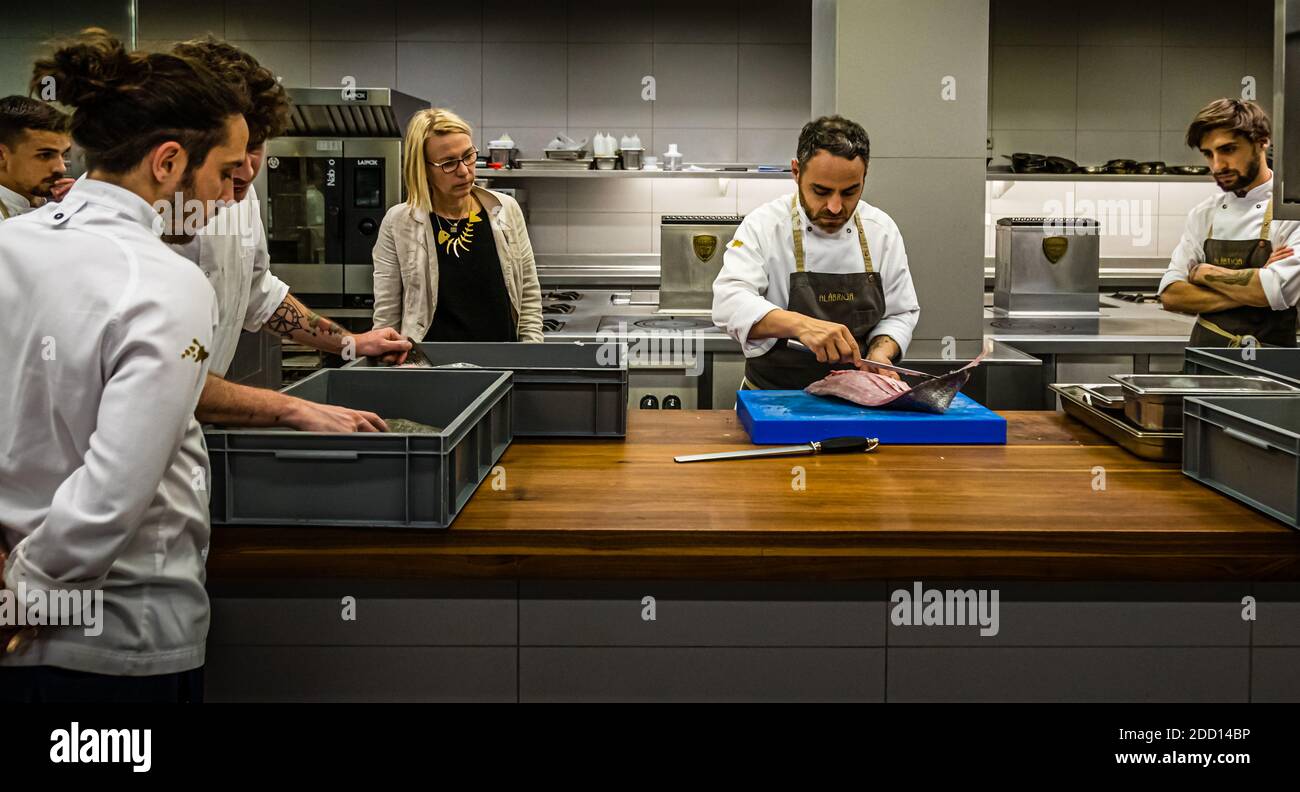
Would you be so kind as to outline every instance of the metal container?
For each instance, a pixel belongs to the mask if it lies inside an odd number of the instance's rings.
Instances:
[[[618,159],[616,156],[594,156],[595,168],[598,170],[614,170],[616,167]]]
[[[525,158],[516,160],[515,167],[522,169],[535,170],[589,170],[593,161],[591,158],[571,159],[543,158],[545,159]]]
[[[995,268],[994,311],[1003,316],[1073,315],[1078,316],[1099,316],[1099,224],[1094,220],[1084,218],[1010,217],[998,219],[995,235]]]
[[[1125,402],[1123,388],[1116,384],[1092,384],[1082,386],[1085,391],[1092,405],[1108,411],[1123,412]]]
[[[1138,375],[1127,374],[1110,376],[1124,388],[1125,416],[1141,428],[1151,431],[1180,431],[1183,425],[1183,399],[1188,396],[1247,396],[1300,394],[1300,389],[1265,377],[1253,377],[1210,375]]]
[[[665,215],[661,221],[659,313],[707,313],[711,311],[713,298],[713,283],[721,270],[725,247],[732,239],[744,217],[736,215]]]
[[[586,158],[587,151],[584,149],[548,149],[544,149],[544,155],[546,159],[553,160],[580,160]]]
[[[643,166],[643,161],[644,149],[629,149],[621,149],[622,165],[625,170],[640,170]]]
[[[1136,427],[1112,410],[1100,409],[1089,395],[1088,388],[1095,386],[1080,384],[1051,384],[1050,389],[1058,394],[1065,413],[1140,458],[1156,461],[1177,461],[1182,457],[1182,432],[1161,432],[1145,431]]]

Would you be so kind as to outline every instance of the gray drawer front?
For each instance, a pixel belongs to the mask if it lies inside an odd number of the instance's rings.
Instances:
[[[524,648],[520,650],[520,701],[880,701],[884,696],[884,651],[879,649],[812,649],[766,648],[730,649],[624,647],[620,648]]]
[[[1300,703],[1300,648],[1256,648],[1253,653],[1252,674],[1252,702],[1279,702]]]
[[[889,650],[889,701],[1022,701],[1026,702],[1175,701],[1246,701],[1249,676],[1249,648],[902,648]]]
[[[902,626],[893,624],[894,602],[889,603],[889,647],[900,646],[1234,646],[1245,647],[1250,645],[1250,623],[1243,620],[1241,599],[1250,592],[1249,584],[1025,583],[922,581],[924,590],[963,590],[994,589],[998,590],[997,634],[981,635],[979,626]],[[891,581],[888,594],[905,589],[914,601],[914,581]]]
[[[823,584],[658,582],[524,582],[520,591],[520,641],[523,646],[808,646],[843,647],[883,646],[884,630],[883,588],[879,583]],[[642,599],[647,596],[655,597],[655,621],[644,621]]]
[[[1254,646],[1285,646],[1300,647],[1300,583],[1261,583],[1254,586],[1257,605],[1256,620],[1253,624],[1253,642]]]
[[[515,701],[517,693],[517,652],[516,648],[326,647],[226,647],[209,647],[205,673],[205,698],[214,702],[297,702],[398,701],[421,702],[446,701]]]
[[[454,591],[432,588],[416,591],[387,589],[339,584],[335,593],[327,596],[317,589],[308,597],[213,597],[209,645],[450,646],[515,646],[517,639],[517,615],[516,584],[510,580],[504,584],[469,584]],[[355,596],[355,620],[343,620],[343,596]]]

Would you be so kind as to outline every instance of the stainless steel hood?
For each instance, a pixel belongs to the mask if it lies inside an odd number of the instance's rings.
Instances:
[[[292,103],[290,126],[284,135],[295,137],[352,137],[393,138],[402,136],[408,121],[415,112],[430,106],[425,100],[386,88],[288,88],[288,92]]]

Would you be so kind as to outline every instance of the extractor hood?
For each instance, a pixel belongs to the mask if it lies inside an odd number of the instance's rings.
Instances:
[[[430,106],[427,101],[387,88],[345,88],[287,88],[292,104],[290,126],[284,135],[296,137],[357,137],[386,138],[401,137],[409,120],[414,113]]]

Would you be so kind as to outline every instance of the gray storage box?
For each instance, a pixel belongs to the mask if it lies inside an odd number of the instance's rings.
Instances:
[[[1300,527],[1300,396],[1267,397],[1247,397],[1188,397],[1184,405],[1183,472],[1192,478],[1282,521],[1292,527]]]
[[[1300,348],[1258,347],[1252,350],[1240,348],[1186,348],[1185,359],[1188,372],[1194,374],[1225,374],[1266,377],[1300,388]]]
[[[510,373],[490,371],[326,369],[299,382],[282,392],[315,402],[371,411],[385,418],[402,418],[439,427],[441,432],[426,434],[372,433],[312,433],[280,430],[204,428],[212,466],[211,511],[213,525],[230,524],[447,528],[512,441]]]
[[[512,391],[514,437],[625,437],[628,395],[628,375],[625,344],[606,347],[600,343],[518,343],[484,342],[445,343],[425,342],[417,346],[435,367],[467,362],[485,370],[513,371]],[[378,368],[374,362],[364,358],[352,365],[359,368]],[[397,369],[402,372],[423,369]]]

